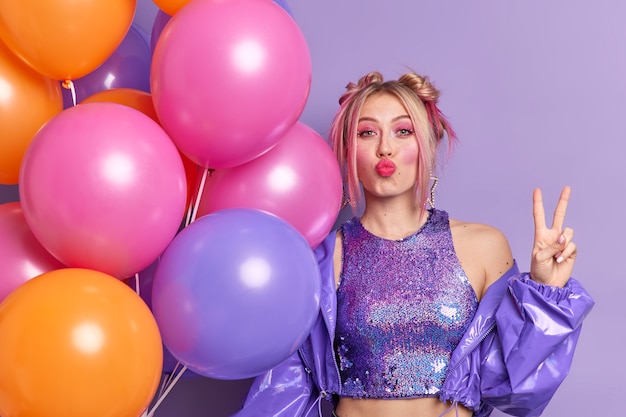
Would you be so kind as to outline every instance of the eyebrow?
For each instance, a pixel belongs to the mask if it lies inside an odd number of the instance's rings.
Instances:
[[[359,118],[358,122],[367,121],[377,122],[379,121],[375,118],[371,117],[363,117]],[[401,116],[394,117],[391,122],[395,122],[399,120],[406,119],[410,119],[410,116],[408,115],[399,115]]]

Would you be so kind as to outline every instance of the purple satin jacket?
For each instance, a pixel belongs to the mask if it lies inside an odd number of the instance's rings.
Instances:
[[[577,280],[571,278],[564,288],[542,285],[531,280],[528,274],[519,272],[516,264],[497,281],[491,285],[481,300],[474,318],[452,355],[440,396],[440,400],[463,405],[472,410],[474,417],[488,417],[495,407],[510,415],[527,417],[540,416],[569,371],[583,320],[593,307],[594,301]],[[333,259],[335,235],[333,231],[315,250],[323,281],[319,316],[308,338],[297,352],[276,367],[255,378],[242,409],[231,417],[316,417],[321,415],[321,399],[332,400],[334,394],[342,394],[339,373],[333,348],[336,320],[336,292]]]

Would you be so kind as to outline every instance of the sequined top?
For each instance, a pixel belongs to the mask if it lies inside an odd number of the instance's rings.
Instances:
[[[337,326],[335,340],[335,350],[339,361],[343,396],[357,398],[406,398],[436,396],[442,388],[451,354],[469,325],[478,306],[478,299],[461,266],[453,246],[448,214],[440,210],[430,210],[427,222],[415,233],[401,240],[389,240],[378,237],[367,231],[356,217],[342,225],[343,243],[343,264],[340,284],[337,291]]]

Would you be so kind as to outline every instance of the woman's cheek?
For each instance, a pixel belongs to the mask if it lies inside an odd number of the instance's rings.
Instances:
[[[414,163],[417,161],[418,155],[419,154],[417,146],[409,146],[409,147],[404,148],[400,155],[400,159],[403,163],[407,164]]]
[[[367,164],[369,157],[368,159],[368,154],[367,150],[361,147],[357,147],[356,152],[356,159],[357,167],[364,166]]]
[[[365,149],[357,147],[356,152],[356,166],[357,176],[360,182],[366,181],[367,183],[367,178],[371,176],[374,169],[372,159],[369,152]]]

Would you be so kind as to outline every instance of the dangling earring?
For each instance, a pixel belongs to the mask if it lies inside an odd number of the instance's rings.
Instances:
[[[433,209],[435,208],[435,191],[439,181],[437,176],[431,175],[430,179],[433,181],[433,182],[430,188],[429,195],[427,201],[430,207]]]
[[[350,204],[350,198],[348,194],[344,188],[342,195],[341,209],[343,210],[346,206]]]

